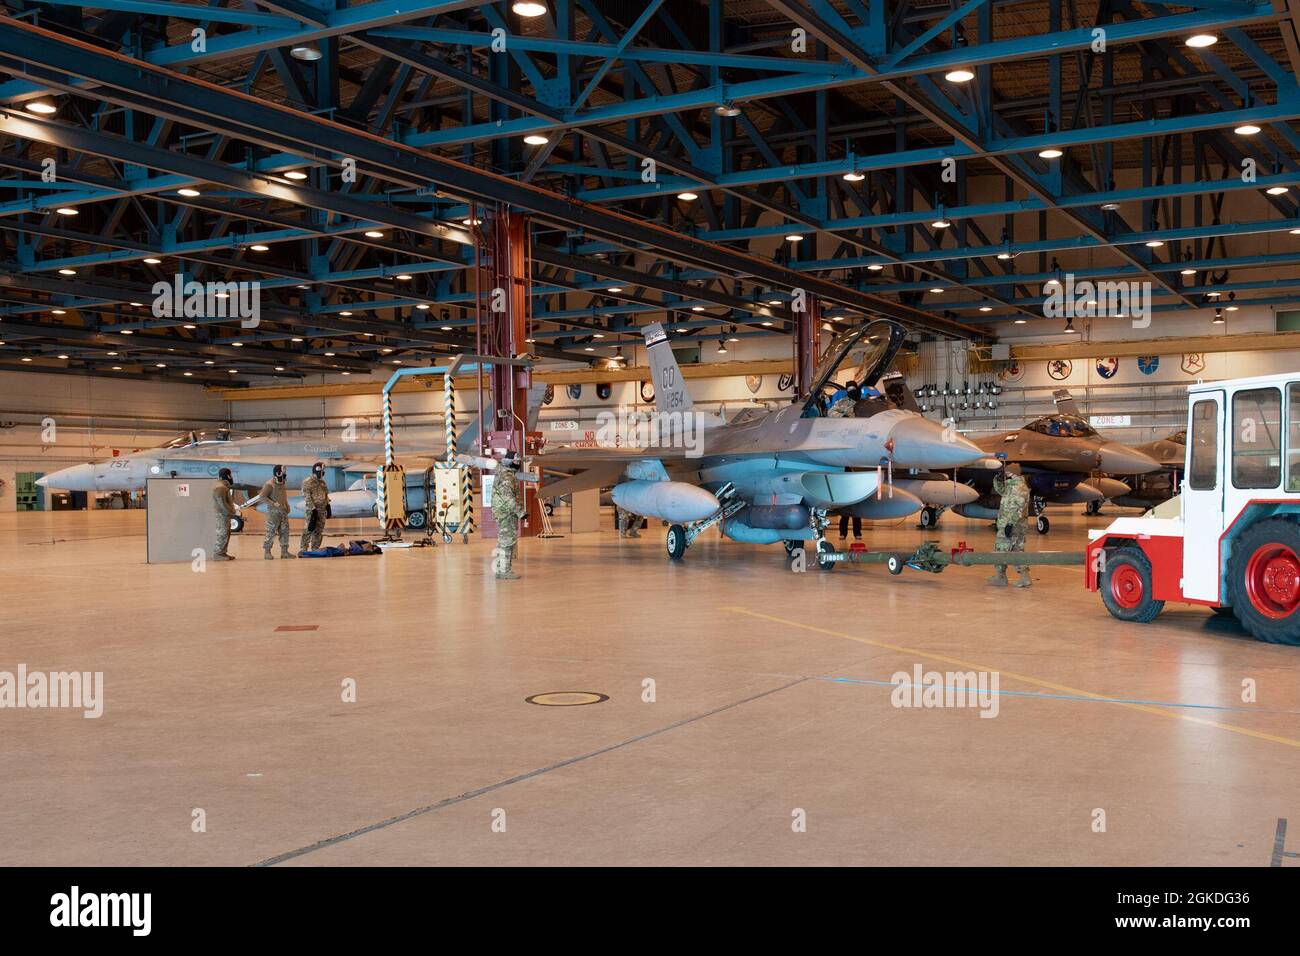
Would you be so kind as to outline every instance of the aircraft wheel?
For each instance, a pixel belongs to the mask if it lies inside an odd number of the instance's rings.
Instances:
[[[683,526],[679,524],[673,524],[669,529],[666,536],[666,547],[668,555],[672,560],[679,560],[684,556],[687,546],[686,532]]]
[[[1234,541],[1228,569],[1228,598],[1237,618],[1249,633],[1260,641],[1279,644],[1300,645],[1300,526],[1286,519],[1272,518],[1251,526]]]
[[[822,539],[817,543],[818,565],[819,569],[823,571],[834,571],[837,562],[824,560],[822,556],[836,553],[836,547],[828,540]]]
[[[549,517],[554,515],[554,504],[551,502],[546,502],[543,507],[545,514]]]
[[[900,575],[905,565],[904,560],[898,555],[890,555],[886,563],[887,568],[892,575]]]
[[[930,506],[926,506],[921,510],[919,518],[919,526],[923,529],[929,529],[934,527],[939,522],[939,513],[937,509]]]
[[[1085,505],[1085,515],[1096,515],[1100,513],[1102,502],[1100,501],[1088,501]]]
[[[1046,534],[1050,529],[1050,521],[1045,515],[1039,514],[1036,519],[1036,531],[1040,534]]]
[[[1104,568],[1098,583],[1103,602],[1112,616],[1123,621],[1146,623],[1155,618],[1163,608],[1165,601],[1155,601],[1152,596],[1152,571],[1150,562],[1145,553],[1135,547],[1123,547],[1107,552]]]
[[[424,510],[420,509],[408,513],[407,518],[407,527],[414,529],[421,529],[425,527],[427,523],[428,517]]]
[[[1232,607],[1226,606],[1212,607],[1211,610],[1216,617],[1225,617],[1230,618],[1235,617],[1235,613]]]
[[[230,527],[231,533],[240,533],[243,529],[245,525],[245,520],[243,517],[235,515],[230,518]]]

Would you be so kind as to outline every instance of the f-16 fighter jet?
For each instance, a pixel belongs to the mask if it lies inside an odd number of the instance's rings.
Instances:
[[[827,417],[820,394],[843,363],[865,350],[855,381],[871,389],[892,362],[904,340],[905,330],[895,322],[879,321],[849,329],[835,337],[815,371],[808,398],[778,410],[746,409],[729,421],[695,409],[666,333],[659,323],[643,328],[655,391],[656,411],[622,447],[558,449],[535,459],[543,469],[578,472],[543,485],[542,497],[613,485],[612,500],[625,510],[670,522],[665,545],[670,558],[679,560],[701,531],[718,524],[726,538],[749,543],[782,543],[792,552],[803,540],[814,539],[818,556],[835,550],[825,536],[828,511],[852,508],[872,498],[888,499],[892,470],[954,468],[980,460],[985,453],[954,430],[904,409],[888,408],[868,418]],[[824,569],[835,566],[818,559]]]

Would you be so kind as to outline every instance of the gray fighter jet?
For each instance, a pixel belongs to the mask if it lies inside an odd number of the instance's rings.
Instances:
[[[718,524],[726,537],[749,543],[782,543],[792,552],[802,540],[814,539],[818,556],[835,550],[825,538],[828,511],[852,508],[870,499],[889,500],[892,470],[957,468],[980,460],[984,452],[954,431],[911,411],[891,407],[867,418],[828,418],[819,395],[841,366],[862,354],[857,380],[871,386],[886,371],[902,344],[906,331],[895,322],[879,321],[849,329],[835,337],[815,371],[808,399],[777,410],[745,409],[730,421],[695,410],[663,326],[654,323],[643,330],[655,389],[656,412],[626,447],[562,448],[541,454],[536,460],[545,472],[576,471],[542,485],[543,498],[613,484],[612,499],[627,511],[671,522],[665,541],[669,558],[680,559],[701,531]],[[822,569],[835,567],[819,559]]]

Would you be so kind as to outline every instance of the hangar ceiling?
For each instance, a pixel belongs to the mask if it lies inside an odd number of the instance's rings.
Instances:
[[[995,319],[1043,323],[1044,284],[1061,275],[1151,282],[1156,316],[1223,303],[1300,303],[1300,141],[1295,18],[1286,1],[1197,0],[1180,4],[995,0],[867,3],[862,0],[547,0],[543,3],[375,2],[114,0],[96,5],[6,0],[0,34],[0,367],[257,385],[322,372],[357,373],[474,347],[475,223],[503,203],[533,215],[531,346],[542,356],[586,362],[638,340],[641,323],[663,320],[698,340],[789,336],[791,298],[799,288],[819,297],[829,320],[891,315],[926,335],[978,338]],[[154,286],[180,273],[198,282],[260,282],[260,324],[250,328],[231,318],[154,314]]]

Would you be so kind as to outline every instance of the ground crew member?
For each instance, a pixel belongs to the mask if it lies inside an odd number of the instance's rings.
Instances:
[[[227,553],[228,544],[231,531],[231,520],[237,513],[232,490],[233,478],[231,470],[223,467],[219,470],[218,480],[213,487],[213,502],[215,521],[215,546],[211,560],[234,560],[234,557]]]
[[[620,537],[633,538],[639,538],[640,517],[633,513],[616,505],[616,519]]]
[[[286,484],[287,470],[283,464],[277,464],[273,470],[273,477],[264,484],[255,500],[265,500],[267,508],[267,520],[263,543],[265,560],[272,560],[272,546],[277,536],[279,538],[281,558],[296,558],[289,550],[289,527],[288,523],[289,507]],[[252,503],[251,499],[245,506]]]
[[[845,388],[836,392],[832,397],[826,418],[848,418],[854,416],[855,407],[861,396],[860,390],[855,381],[849,381]]]
[[[519,575],[513,573],[512,566],[517,545],[519,519],[523,512],[522,496],[517,477],[519,463],[514,451],[510,451],[500,462],[495,472],[490,506],[498,528],[497,548],[494,554],[495,576],[499,579],[518,579]]]
[[[1024,552],[1027,517],[1030,497],[1027,483],[1015,465],[1004,467],[994,479],[993,490],[1002,498],[996,523],[997,535],[996,552]],[[1006,565],[997,565],[995,574],[987,580],[990,585],[1007,586]],[[1016,565],[1019,577],[1014,586],[1023,588],[1032,586],[1028,566]]]
[[[321,548],[326,521],[329,515],[329,494],[324,478],[325,465],[318,461],[312,466],[312,472],[303,482],[301,487],[306,523],[300,542],[300,551],[317,550]]]

